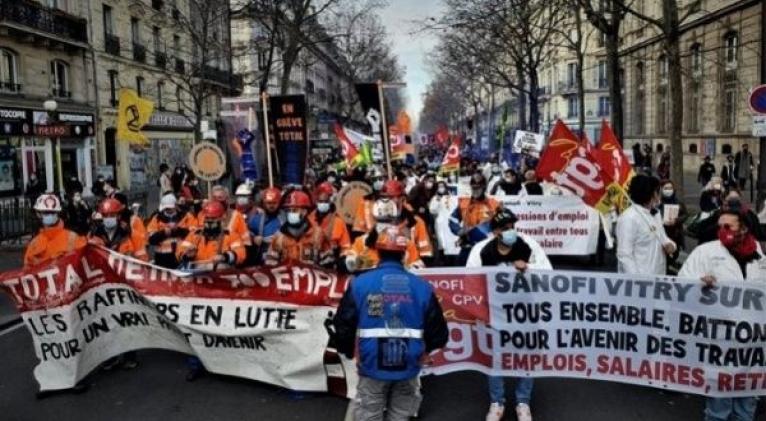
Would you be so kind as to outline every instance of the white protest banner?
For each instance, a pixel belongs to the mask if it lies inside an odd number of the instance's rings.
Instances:
[[[766,305],[766,284],[720,282],[718,288],[702,290],[699,279],[656,278],[634,275],[558,271],[552,272],[534,271],[521,275],[497,266],[478,269],[442,269],[425,270],[421,273],[436,289],[450,328],[450,338],[447,347],[434,356],[434,365],[424,371],[430,374],[443,374],[465,370],[480,371],[487,374],[518,377],[563,377],[614,381],[716,397],[760,396],[766,393],[766,325],[763,316]]]
[[[542,151],[545,141],[544,135],[531,132],[516,130],[512,150],[515,153],[522,153],[537,157]]]
[[[583,202],[580,198],[572,195],[562,196],[514,196],[496,197],[504,206],[512,211],[519,219],[515,226],[518,231],[534,238],[541,246],[547,255],[588,255],[596,253],[600,226],[600,221],[597,211]]]
[[[702,289],[700,280],[566,271],[531,271],[522,275],[500,266],[477,269],[459,268],[429,269],[417,272],[434,286],[450,329],[448,346],[434,355],[434,363],[424,373],[443,374],[467,369],[503,376],[560,377],[615,381],[709,396],[726,397],[763,395],[766,391],[766,284],[719,281],[716,288]],[[352,396],[357,381],[355,364],[338,355],[325,325],[346,286],[346,278],[307,265],[243,269],[184,276],[91,246],[51,264],[0,274],[0,287],[14,299],[32,336],[39,364],[33,372],[43,391],[70,388],[101,363],[124,352],[145,348],[166,349],[197,355],[211,372],[239,376],[294,389]]]

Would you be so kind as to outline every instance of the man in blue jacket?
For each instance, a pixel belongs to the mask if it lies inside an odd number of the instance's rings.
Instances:
[[[333,321],[338,350],[350,358],[354,356],[358,334],[358,364],[360,377],[355,404],[354,421],[381,420],[385,409],[389,421],[406,421],[415,412],[419,400],[417,396],[418,376],[423,363],[431,352],[446,345],[448,338],[448,328],[438,301],[430,284],[404,269],[401,263],[406,249],[407,237],[400,227],[393,226],[380,233],[375,245],[381,259],[378,267],[355,278],[346,290]]]

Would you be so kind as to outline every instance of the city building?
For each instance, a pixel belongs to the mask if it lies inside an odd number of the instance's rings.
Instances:
[[[95,103],[96,93],[93,87],[94,69],[88,34],[88,10],[86,1],[70,0],[49,0],[43,3],[29,0],[0,0],[0,196],[18,195],[23,192],[32,175],[36,176],[48,191],[59,190],[70,177],[77,177],[87,188],[92,184],[93,174],[95,129],[97,125]]]

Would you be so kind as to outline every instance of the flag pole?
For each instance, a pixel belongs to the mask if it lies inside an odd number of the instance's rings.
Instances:
[[[269,187],[274,187],[274,183],[272,170],[271,147],[271,143],[269,129],[268,112],[267,108],[268,98],[268,92],[263,92],[261,96],[262,100],[262,104],[264,129],[266,144],[266,149],[267,167],[269,182]]]
[[[390,141],[388,133],[388,127],[385,108],[383,92],[383,82],[379,80],[377,83],[379,99],[379,104],[381,112],[382,126],[383,126],[382,131],[384,150],[384,154],[386,161],[386,167],[388,175],[389,180],[394,179],[393,174],[391,160]]]

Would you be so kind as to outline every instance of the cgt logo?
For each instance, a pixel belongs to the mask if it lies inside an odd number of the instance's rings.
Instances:
[[[139,132],[141,128],[139,125],[140,113],[138,107],[135,105],[131,105],[126,108],[126,116],[127,126],[130,131],[137,133]]]

